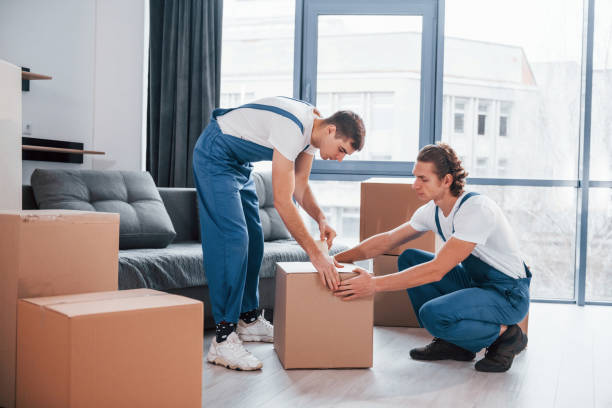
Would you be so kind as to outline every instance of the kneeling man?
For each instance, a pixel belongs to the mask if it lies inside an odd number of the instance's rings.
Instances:
[[[446,242],[437,255],[416,249],[409,249],[403,252],[398,261],[399,272],[374,278],[361,269],[359,276],[341,283],[335,294],[348,300],[385,291],[407,290],[421,326],[427,329],[435,338],[430,344],[410,351],[411,358],[419,360],[445,360],[472,361],[479,350],[486,348],[485,357],[475,364],[476,371],[503,372],[509,369],[515,356],[527,346],[527,337],[517,325],[528,313],[531,273],[522,260],[517,241],[510,225],[499,206],[486,196],[464,191],[466,173],[453,149],[444,143],[426,146],[420,151],[413,172],[416,179],[413,186],[419,198],[428,202],[416,211],[410,221],[392,230],[373,236],[351,249],[336,255],[336,261],[346,263],[372,258],[420,236],[432,229]]]

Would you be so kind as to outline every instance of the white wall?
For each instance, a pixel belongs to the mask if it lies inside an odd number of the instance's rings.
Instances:
[[[29,67],[34,72],[53,76],[51,81],[31,81],[30,92],[23,92],[23,124],[31,124],[31,137],[83,142],[86,149],[106,151],[106,156],[86,156],[82,165],[62,163],[23,161],[23,182],[28,185],[32,171],[36,168],[70,168],[140,170],[142,166],[143,76],[145,37],[145,0],[55,0],[51,2],[44,0],[0,0],[0,57],[16,65]]]
[[[0,210],[12,210],[21,209],[21,182],[22,178],[21,169],[21,68],[0,59]]]

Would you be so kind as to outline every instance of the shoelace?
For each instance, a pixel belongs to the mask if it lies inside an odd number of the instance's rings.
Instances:
[[[236,340],[233,338],[227,340],[227,343],[229,347],[232,351],[236,352],[238,358],[248,357],[253,355],[244,347],[244,345],[238,340]]]
[[[263,314],[259,315],[257,320],[261,322],[267,328],[273,328],[273,325],[268,321],[264,318]]]

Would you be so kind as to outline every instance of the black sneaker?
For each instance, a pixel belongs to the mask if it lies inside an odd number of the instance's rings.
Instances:
[[[487,348],[484,358],[478,361],[475,365],[476,371],[489,372],[505,372],[511,367],[514,357],[527,347],[528,338],[517,324],[509,326],[506,331],[493,343]]]
[[[416,360],[428,360],[426,361],[443,360],[471,361],[475,358],[475,353],[439,338],[434,338],[432,342],[426,346],[410,350],[410,356]]]

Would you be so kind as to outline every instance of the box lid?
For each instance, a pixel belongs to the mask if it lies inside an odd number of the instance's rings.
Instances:
[[[301,274],[318,273],[317,271],[311,262],[278,262],[277,265],[281,270],[287,274]],[[342,280],[352,277],[356,275],[354,269],[359,267],[357,265],[345,263],[341,263],[345,268],[337,268],[341,279]]]
[[[13,217],[27,223],[48,222],[88,223],[98,223],[119,222],[119,213],[112,213],[89,211],[67,210],[0,210],[0,217]]]
[[[416,181],[414,177],[407,178],[403,177],[399,178],[400,177],[396,178],[389,177],[391,178],[371,178],[367,180],[362,181],[362,184],[412,184]]]
[[[31,303],[47,310],[59,313],[70,318],[75,317],[136,310],[140,310],[164,307],[180,306],[201,304],[202,302],[189,298],[149,289],[136,289],[131,290],[100,292],[72,295],[20,299],[20,301]]]

